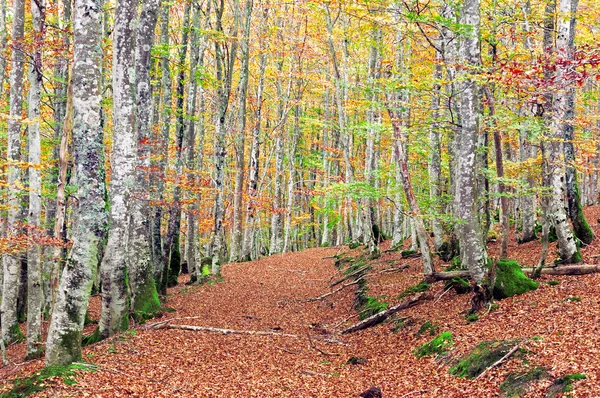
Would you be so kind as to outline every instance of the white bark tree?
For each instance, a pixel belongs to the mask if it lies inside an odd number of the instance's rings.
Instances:
[[[34,44],[33,61],[29,71],[29,80],[30,84],[28,106],[28,118],[30,122],[28,127],[29,171],[29,207],[28,222],[29,226],[39,229],[40,225],[41,205],[41,181],[39,169],[41,158],[40,123],[40,113],[42,82],[42,46],[45,18],[45,8],[43,0],[31,0],[31,8],[34,38]],[[41,246],[34,241],[38,230],[32,230],[34,240],[30,242],[27,254],[28,272],[27,283],[28,287],[27,324],[27,358],[37,358],[42,354],[41,335],[41,320],[43,299],[41,257]]]
[[[127,328],[129,317],[129,286],[127,286],[127,267],[130,220],[135,182],[135,173],[137,162],[137,140],[134,121],[135,117],[133,89],[135,28],[134,23],[137,11],[137,0],[119,0],[116,5],[113,36],[113,55],[112,76],[113,98],[113,120],[114,124],[111,163],[112,172],[110,181],[109,194],[110,205],[108,239],[101,267],[103,296],[99,330],[101,338],[109,337],[118,331]]]
[[[74,210],[72,233],[73,245],[63,271],[48,334],[46,349],[46,365],[64,365],[81,359],[81,337],[92,284],[93,273],[96,269],[99,259],[99,247],[106,225],[103,134],[101,126],[101,106],[100,77],[102,56],[100,43],[102,35],[101,30],[102,0],[76,0],[75,5],[74,30],[74,59],[72,71],[73,93],[73,131],[74,171],[77,176],[78,186],[76,206]]]
[[[467,266],[474,281],[478,284],[482,283],[485,275],[488,261],[487,253],[477,212],[476,181],[475,167],[477,138],[479,130],[479,95],[475,75],[480,64],[480,44],[479,40],[480,24],[480,0],[464,0],[461,12],[461,23],[466,29],[461,39],[460,54],[460,62],[464,67],[462,74],[462,92],[460,96],[460,114],[462,126],[457,142],[458,146],[457,176],[455,198],[455,206],[460,222],[458,226],[462,263]]]
[[[565,137],[564,130],[569,107],[570,81],[567,76],[568,66],[562,63],[557,63],[554,81],[556,85],[553,97],[553,119],[550,127],[551,133],[551,139],[547,146],[550,178],[552,193],[550,200],[550,214],[558,239],[559,253],[561,262],[566,263],[580,262],[581,257],[575,241],[575,237],[569,224],[567,211],[565,204],[566,185],[565,180],[564,141]],[[577,0],[560,0],[558,11],[559,15],[557,27],[558,33],[556,40],[556,46],[557,58],[567,61],[572,58],[572,50],[570,43],[574,26],[571,21],[573,13],[573,6],[577,4]]]
[[[21,229],[18,225],[22,218],[18,194],[19,190],[18,183],[21,177],[20,167],[15,163],[20,161],[20,142],[22,115],[24,60],[24,47],[23,43],[24,29],[24,0],[14,0],[13,5],[12,48],[10,83],[10,109],[8,123],[8,138],[7,159],[10,163],[8,169],[8,214],[7,237],[13,236],[20,233]],[[18,325],[17,314],[17,305],[19,278],[21,272],[20,259],[20,254],[4,254],[3,259],[3,277],[2,302],[0,308],[1,315],[2,337],[6,343],[11,343],[18,339],[22,336]]]

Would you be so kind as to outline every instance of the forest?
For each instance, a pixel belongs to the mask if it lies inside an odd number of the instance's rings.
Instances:
[[[600,4],[587,0],[0,0],[0,316],[0,397],[46,396],[323,397],[590,397],[600,394],[600,180]]]

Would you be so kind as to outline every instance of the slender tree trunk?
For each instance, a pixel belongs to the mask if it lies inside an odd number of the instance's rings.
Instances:
[[[236,172],[234,192],[233,215],[233,228],[231,240],[231,244],[230,263],[241,260],[243,231],[242,216],[242,209],[245,163],[246,107],[246,100],[248,88],[249,68],[250,55],[249,48],[249,42],[253,4],[253,0],[247,0],[244,12],[245,21],[243,29],[243,38],[240,43],[241,55],[241,61],[240,80],[238,88],[238,105],[237,136],[235,148],[236,166]]]
[[[443,72],[441,63],[443,55],[438,51],[436,51],[436,64],[434,67],[434,83],[431,108],[432,110],[432,121],[430,131],[429,177],[430,196],[432,215],[432,227],[434,242],[434,247],[436,251],[440,251],[444,242],[444,236],[442,224],[439,217],[442,213],[442,209],[440,205],[441,201],[441,150],[439,117],[440,107],[441,81],[443,77]]]
[[[501,204],[501,213],[502,235],[500,257],[502,259],[508,259],[508,244],[509,222],[509,204],[505,185],[503,181],[504,177],[504,167],[502,151],[502,137],[500,131],[493,120],[493,131],[495,151],[495,156],[497,176],[499,180],[498,187]],[[494,119],[496,115],[495,103],[495,99],[489,87],[484,87],[484,93],[485,93],[491,118]]]
[[[75,2],[74,61],[72,70],[73,110],[73,133],[74,167],[78,182],[77,202],[74,211],[72,234],[73,244],[61,278],[57,298],[50,325],[46,347],[46,365],[64,365],[81,359],[81,337],[93,279],[100,255],[99,250],[107,220],[105,204],[103,132],[101,126],[101,102],[100,79],[102,54],[100,45],[102,36],[101,29],[102,1],[87,0]]]
[[[387,94],[387,109],[391,119],[394,132],[394,149],[399,170],[400,170],[401,181],[410,211],[411,211],[421,250],[425,274],[430,274],[434,272],[429,243],[428,235],[423,222],[421,212],[412,185],[408,163],[408,156],[405,145],[407,137],[402,124],[402,118],[398,109],[406,104],[401,105],[399,99],[404,94],[398,93]]]
[[[8,172],[8,226],[7,237],[13,237],[21,233],[20,223],[22,219],[20,204],[18,183],[21,177],[20,167],[16,164],[20,161],[20,146],[22,115],[23,87],[23,78],[25,65],[23,40],[24,32],[24,0],[13,0],[12,52],[10,80],[10,116],[8,120],[8,138],[7,159],[9,163]],[[21,272],[20,255],[4,254],[3,259],[3,294],[0,309],[1,314],[2,338],[8,345],[22,336],[18,325],[17,308],[19,277]]]
[[[228,113],[229,101],[231,93],[233,69],[237,51],[237,42],[235,41],[229,50],[228,55],[223,43],[215,42],[216,78],[218,84],[216,105],[217,111],[216,117],[217,121],[215,134],[216,138],[214,154],[214,185],[216,190],[214,210],[214,227],[211,247],[212,255],[212,267],[211,271],[213,275],[220,275],[221,266],[224,260],[225,243],[224,230],[224,197],[225,163],[227,154],[226,145],[226,121]],[[216,9],[216,31],[223,33],[222,21],[225,5],[224,0],[220,0]],[[234,9],[234,18],[232,35],[236,38],[239,24],[239,0],[235,0]]]
[[[165,184],[168,162],[168,151],[170,130],[172,115],[172,91],[170,60],[170,54],[168,50],[162,56],[160,64],[161,69],[162,101],[162,110],[160,113],[160,123],[161,127],[159,136],[157,141],[159,142],[156,166],[157,170],[155,194],[155,200],[160,203],[164,201]],[[161,227],[163,212],[161,203],[155,209],[151,225],[152,245],[155,261],[160,258],[160,262],[155,271],[155,281],[160,284],[160,294],[166,295],[167,291],[167,281],[168,275],[167,260],[169,253],[165,252],[161,232]],[[169,29],[170,7],[169,3],[162,3],[160,12],[161,26],[161,45],[168,49],[170,45],[169,36]]]
[[[28,269],[28,277],[27,282],[28,286],[27,325],[27,358],[37,358],[42,354],[41,335],[41,322],[43,299],[41,259],[41,245],[35,241],[39,234],[41,211],[41,182],[39,168],[41,161],[40,112],[42,83],[42,42],[44,37],[45,23],[45,8],[43,0],[36,1],[32,0],[31,5],[32,20],[34,33],[34,44],[33,61],[29,73],[29,80],[30,84],[28,106],[28,118],[31,122],[28,127],[29,171],[29,182],[30,183],[28,225],[36,229],[30,230],[30,235],[34,238],[30,241],[27,255]]]
[[[175,154],[175,174],[178,178],[183,176],[184,162],[183,146],[185,131],[185,112],[184,107],[185,77],[185,61],[187,54],[189,35],[191,8],[191,2],[186,2],[184,14],[181,44],[179,55],[176,101],[176,108],[175,112],[176,120]],[[181,224],[181,184],[175,183],[172,203],[170,208],[167,232],[165,238],[163,251],[165,264],[163,277],[167,281],[162,283],[169,287],[177,285],[177,279],[179,275],[181,267],[180,234]]]
[[[255,245],[255,240],[254,227],[257,210],[258,182],[259,174],[260,142],[263,102],[263,95],[265,80],[265,74],[267,59],[267,55],[264,49],[264,41],[261,37],[260,42],[260,53],[258,86],[256,96],[256,105],[254,126],[252,130],[252,140],[250,156],[248,183],[248,203],[247,205],[242,256],[243,260],[251,260],[251,254]],[[263,12],[263,24],[266,26],[268,11],[266,7]]]
[[[365,155],[365,181],[369,187],[373,187],[374,183],[375,149],[375,145],[381,120],[380,114],[377,108],[378,95],[378,91],[376,87],[377,82],[380,77],[381,59],[378,48],[381,43],[381,32],[378,30],[374,32],[374,43],[371,47],[369,61],[369,88],[372,93],[369,98],[370,102],[366,117],[368,122]],[[363,243],[367,246],[369,253],[374,254],[378,251],[378,243],[379,236],[375,237],[373,231],[374,227],[372,215],[372,200],[367,196],[362,201],[362,227]]]
[[[195,174],[197,169],[195,148],[197,119],[196,112],[196,108],[198,104],[199,90],[202,90],[198,81],[197,73],[202,70],[204,63],[204,59],[205,41],[200,45],[201,36],[200,32],[202,28],[201,23],[202,4],[195,4],[192,20],[192,29],[190,41],[190,79],[187,97],[187,117],[185,122],[186,162],[188,184],[196,187],[196,178]],[[188,206],[187,217],[187,233],[185,251],[185,257],[190,275],[190,282],[194,283],[201,278],[201,265],[197,264],[199,251],[197,216],[199,207],[194,193],[190,193],[189,198],[193,203]],[[199,96],[203,96],[202,91]]]
[[[114,128],[111,161],[112,170],[109,191],[110,205],[108,239],[101,267],[102,277],[102,308],[99,326],[100,337],[106,338],[128,327],[129,314],[130,286],[128,286],[128,266],[127,262],[130,227],[130,217],[134,195],[132,188],[134,184],[137,161],[137,138],[135,134],[135,111],[132,85],[134,77],[135,60],[134,56],[135,42],[134,22],[137,9],[136,0],[118,0],[115,13],[112,75],[113,99],[114,108],[113,115]]]

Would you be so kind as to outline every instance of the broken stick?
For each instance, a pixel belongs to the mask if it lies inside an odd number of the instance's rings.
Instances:
[[[343,330],[340,334],[346,334],[369,328],[378,324],[384,321],[391,316],[401,310],[412,307],[423,301],[431,299],[433,295],[423,292],[412,297],[388,309],[373,315]]]

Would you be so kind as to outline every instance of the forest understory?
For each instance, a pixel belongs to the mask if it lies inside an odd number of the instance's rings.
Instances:
[[[313,300],[346,284],[349,279],[333,288],[331,284],[344,276],[335,265],[336,259],[360,256],[365,248],[329,247],[271,256],[252,262],[228,264],[222,268],[223,280],[198,286],[188,286],[189,275],[181,275],[178,286],[170,289],[165,306],[174,310],[109,339],[84,348],[83,361],[72,377],[56,376],[36,382],[43,389],[32,396],[72,397],[171,396],[195,397],[357,397],[370,388],[380,388],[383,397],[481,397],[504,396],[538,397],[549,396],[594,397],[600,390],[600,275],[566,276],[542,275],[538,290],[497,301],[476,319],[466,319],[472,294],[458,294],[439,281],[422,294],[415,287],[423,280],[420,258],[402,258],[401,251],[390,251],[388,241],[381,244],[382,256],[370,262],[370,269],[366,276],[369,298],[390,307],[414,293],[428,297],[412,307],[398,312],[383,323],[355,333],[339,334],[342,330],[359,320],[354,306],[356,289],[353,284],[319,300]],[[508,342],[514,349],[494,364],[482,367],[483,375],[473,379],[454,377],[449,371],[465,354],[484,341]],[[13,344],[7,350],[9,365],[0,368],[0,394],[17,397],[14,386],[42,370],[43,360],[25,361],[26,344]],[[519,245],[511,238],[510,256],[524,266],[536,266],[541,249],[539,240]],[[445,348],[445,353],[417,358],[416,350],[444,332],[452,332],[452,343]],[[165,329],[165,325],[183,325],[267,333],[261,334],[223,334],[212,331]],[[592,244],[581,249],[585,264],[600,264],[600,239],[596,238]],[[600,233],[600,206],[586,207],[585,214],[598,237]],[[89,315],[93,320],[99,317],[100,297],[95,296],[90,303]],[[505,382],[510,377],[528,381],[508,391]],[[499,242],[490,242],[488,249],[492,258],[499,249]],[[90,323],[85,330],[89,334],[96,326]],[[553,243],[548,258],[557,254]],[[438,261],[437,270],[449,266]]]

